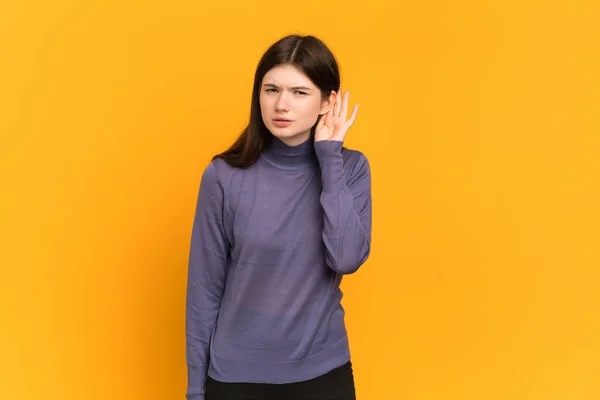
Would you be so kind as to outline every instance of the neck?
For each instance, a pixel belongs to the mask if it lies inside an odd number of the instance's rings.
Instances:
[[[271,135],[271,142],[263,154],[269,163],[279,168],[291,170],[302,169],[314,165],[317,160],[314,150],[314,144],[311,136],[306,140],[299,144],[295,145],[289,145],[285,143],[280,139],[273,135]]]

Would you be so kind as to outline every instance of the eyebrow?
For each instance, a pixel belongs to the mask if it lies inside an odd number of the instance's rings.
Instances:
[[[290,88],[290,89],[299,90],[299,89],[304,90],[309,90],[313,89],[305,86],[295,86]],[[262,85],[265,86],[272,87],[276,88],[280,88],[277,85],[269,83]]]

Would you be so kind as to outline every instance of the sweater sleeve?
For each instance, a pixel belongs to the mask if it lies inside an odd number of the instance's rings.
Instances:
[[[326,264],[338,273],[350,274],[356,271],[367,259],[370,253],[372,206],[370,165],[363,153],[359,153],[358,160],[351,166],[351,170],[346,173],[342,151],[342,141],[316,141],[315,146],[315,151],[321,167],[322,189],[320,200],[324,213],[324,226],[322,235],[326,248]]]
[[[209,358],[209,346],[213,329],[215,325],[223,293],[229,250],[229,246],[224,227],[223,214],[223,189],[219,181],[214,164],[212,162],[205,170],[201,180],[192,230],[188,270],[186,304],[186,358],[188,370],[188,384],[186,396],[188,400],[204,400]]]

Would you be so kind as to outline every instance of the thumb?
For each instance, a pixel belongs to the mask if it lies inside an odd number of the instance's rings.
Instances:
[[[324,125],[326,117],[326,114],[324,114],[320,116],[320,119],[317,125],[317,129],[321,129]]]

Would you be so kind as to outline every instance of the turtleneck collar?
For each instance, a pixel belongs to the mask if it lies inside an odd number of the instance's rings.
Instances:
[[[290,170],[302,169],[314,165],[318,160],[314,148],[314,143],[312,137],[310,137],[304,142],[295,146],[290,146],[285,143],[275,136],[271,134],[271,142],[267,148],[263,153],[264,158],[271,164],[279,168]]]

